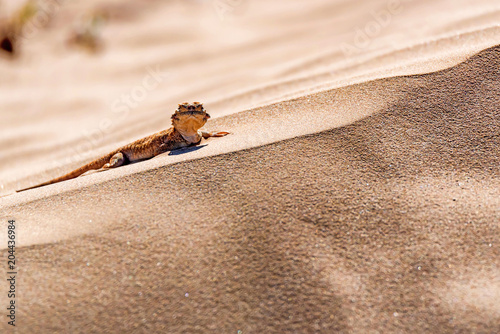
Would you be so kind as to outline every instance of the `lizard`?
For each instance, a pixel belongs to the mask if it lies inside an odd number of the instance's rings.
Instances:
[[[220,132],[212,133],[198,130],[205,125],[210,116],[205,110],[202,103],[196,102],[191,104],[186,102],[178,105],[178,108],[171,117],[172,121],[172,127],[167,129],[135,141],[127,145],[121,147],[77,169],[62,176],[34,186],[16,191],[19,192],[52,184],[75,178],[91,170],[106,170],[142,160],[149,159],[163,153],[177,149],[199,144],[203,138],[226,136],[230,132]]]

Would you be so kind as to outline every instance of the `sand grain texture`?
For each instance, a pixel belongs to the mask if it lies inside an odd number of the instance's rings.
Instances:
[[[76,155],[70,146],[82,140],[80,130],[97,125],[102,117],[95,109],[121,89],[92,87],[100,77],[125,89],[145,76],[141,68],[163,62],[178,66],[170,75],[180,81],[170,96],[154,89],[127,117],[117,120],[117,131],[103,135],[102,142],[87,151],[93,154],[102,153],[123,142],[133,140],[169,118],[154,113],[159,107],[200,94],[214,111],[208,128],[233,132],[231,136],[210,140],[197,150],[173,154],[0,199],[2,226],[12,217],[18,224],[19,294],[18,333],[152,333],[375,333],[496,333],[500,331],[500,250],[499,246],[500,198],[500,45],[496,2],[448,1],[405,2],[405,7],[360,55],[363,61],[339,55],[338,46],[328,47],[334,38],[349,42],[351,29],[370,21],[369,10],[386,7],[386,2],[374,1],[363,18],[352,16],[360,2],[311,1],[304,19],[298,19],[302,1],[268,5],[258,1],[245,8],[228,33],[227,22],[206,30],[204,34],[229,33],[234,39],[219,40],[218,50],[204,50],[202,67],[196,59],[174,58],[193,43],[207,40],[187,30],[183,36],[161,45],[160,15],[170,11],[172,19],[163,29],[174,29],[176,16],[193,6],[194,14],[211,21],[202,5],[156,4],[156,13],[145,10],[136,19],[140,28],[151,32],[150,40],[142,40],[144,64],[120,75],[123,64],[99,72],[97,68],[125,49],[137,50],[138,40],[129,40],[130,45],[111,42],[107,54],[86,58],[81,67],[94,69],[80,83],[81,95],[72,89],[60,99],[44,96],[44,89],[20,80],[5,96],[6,107],[18,107],[19,115],[1,113],[2,123],[2,181],[6,195],[17,186],[40,182],[59,174],[65,167],[51,167],[52,161],[64,161],[64,154]],[[276,21],[267,41],[256,42],[251,35],[271,24],[271,16]],[[48,122],[35,125],[25,119],[30,114],[35,122],[52,102],[54,108]],[[39,110],[31,110],[21,96],[29,91],[36,102],[47,101]],[[61,136],[50,132],[79,119],[79,129],[62,127]],[[194,84],[185,78],[194,75],[212,77]],[[318,28],[335,26],[335,38]],[[70,103],[77,109],[70,116],[62,109]],[[432,21],[434,10],[442,9],[440,22]],[[80,155],[68,163],[74,167],[86,159]],[[23,60],[23,65],[36,67],[41,60]],[[401,46],[388,52],[387,40]],[[309,47],[321,42],[326,46],[321,50]],[[40,35],[50,41],[51,29]],[[71,54],[61,66],[71,66]],[[12,330],[2,321],[0,331]],[[426,19],[427,29],[416,30]],[[111,81],[109,70],[118,77]]]

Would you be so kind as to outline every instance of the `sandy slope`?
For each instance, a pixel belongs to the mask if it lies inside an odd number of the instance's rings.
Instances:
[[[16,63],[0,61],[2,103],[0,117],[0,168],[0,195],[57,176],[122,144],[160,130],[169,125],[169,116],[179,102],[198,100],[205,102],[213,117],[219,117],[318,91],[394,75],[424,73],[452,66],[478,51],[498,44],[500,9],[497,1],[442,1],[438,2],[402,1],[394,14],[388,15],[369,40],[360,38],[361,32],[378,24],[378,15],[389,12],[388,1],[357,2],[328,0],[309,2],[295,0],[270,6],[266,1],[244,3],[222,19],[210,3],[170,1],[126,2],[110,1],[98,6],[99,1],[66,2],[52,11],[52,19],[48,28],[28,29],[22,48],[23,53]],[[111,22],[102,30],[107,49],[99,56],[89,56],[63,47],[72,23],[96,6],[106,8],[111,14]],[[324,130],[367,115],[366,108],[352,108],[344,112],[353,116],[322,126],[322,116],[313,120],[317,123],[302,131],[304,124],[288,125],[289,131],[264,137],[256,143],[235,140],[225,148],[225,152],[300,135]],[[135,100],[122,101],[123,96],[139,92],[151,71],[157,72],[158,82]]]
[[[211,7],[176,2],[129,9],[129,14],[115,19],[107,28],[108,50],[96,58],[59,49],[64,21],[95,2],[65,7],[38,39],[24,45],[26,51],[45,50],[36,59],[28,53],[16,63],[0,63],[6,81],[2,81],[3,107],[17,112],[0,114],[3,195],[20,186],[41,182],[120,144],[162,128],[169,115],[159,114],[182,100],[203,99],[215,117],[208,128],[232,131],[232,136],[210,140],[200,149],[175,154],[0,199],[2,224],[14,217],[18,223],[20,272],[18,332],[200,332],[228,333],[319,332],[499,332],[500,324],[499,222],[500,218],[499,90],[500,47],[492,47],[465,61],[472,53],[499,43],[498,6],[494,1],[408,1],[362,52],[345,57],[338,45],[354,41],[353,31],[374,20],[369,11],[385,9],[388,3],[376,0],[360,12],[360,2],[317,1],[302,10],[303,1],[290,1],[285,4],[246,3],[234,13],[233,19],[221,21]],[[131,92],[155,66],[169,69],[160,85],[125,115],[112,112],[110,105],[124,92]],[[96,129],[104,117],[110,119],[115,129],[87,141],[84,132]],[[188,12],[197,24],[178,30]],[[73,147],[85,143],[80,152]]]

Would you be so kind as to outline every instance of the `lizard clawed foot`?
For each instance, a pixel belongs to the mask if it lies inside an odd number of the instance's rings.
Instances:
[[[227,135],[231,133],[228,132],[218,132],[216,133],[211,135],[214,137],[222,137]]]
[[[211,137],[222,137],[227,135],[231,133],[227,132],[221,132],[213,133],[203,132],[202,134],[204,139]]]

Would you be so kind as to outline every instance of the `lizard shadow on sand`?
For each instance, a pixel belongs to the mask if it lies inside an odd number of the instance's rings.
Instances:
[[[177,149],[173,150],[168,153],[169,156],[174,155],[178,155],[196,151],[208,145],[206,144],[202,145],[192,146],[189,147]]]

